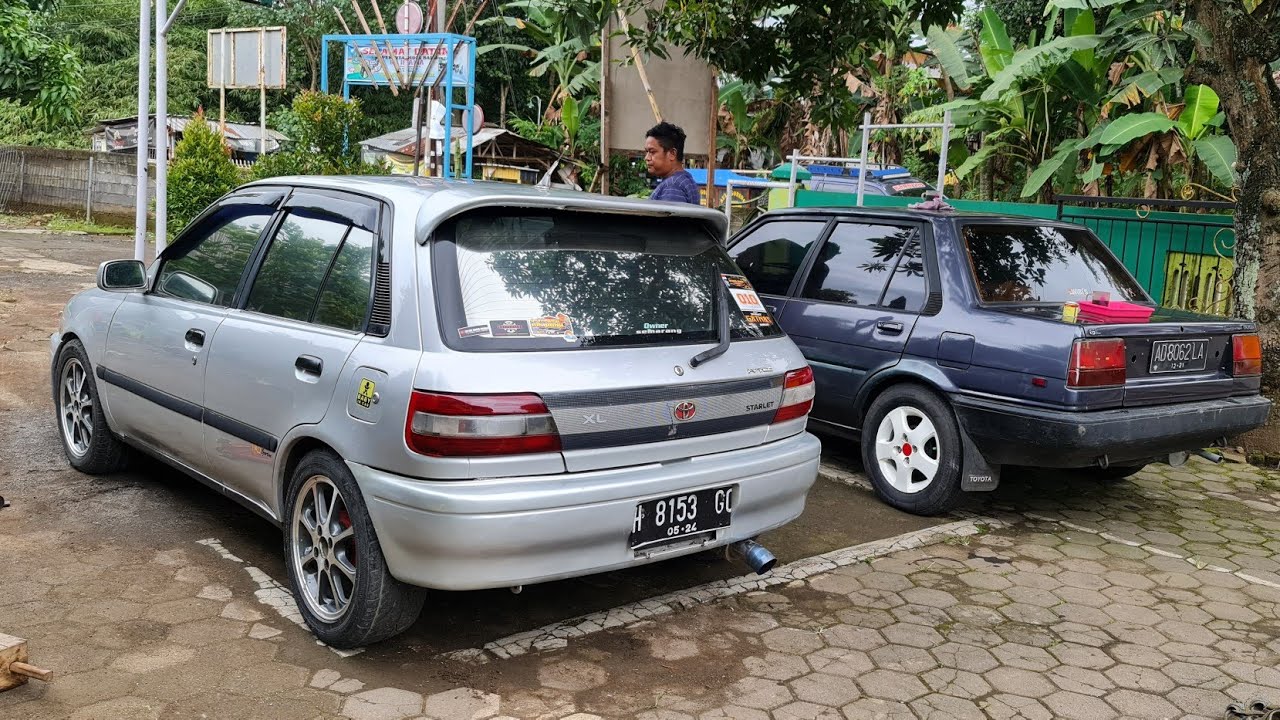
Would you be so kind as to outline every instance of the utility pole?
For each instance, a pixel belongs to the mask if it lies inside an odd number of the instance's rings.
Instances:
[[[156,0],[155,8],[156,60],[156,190],[155,250],[157,258],[163,250],[167,240],[167,166],[169,141],[167,107],[168,92],[167,83],[167,0]]]
[[[150,113],[149,93],[150,79],[150,20],[151,4],[150,0],[140,0],[137,118],[136,192],[134,260],[142,261],[145,255],[148,209],[148,117]]]

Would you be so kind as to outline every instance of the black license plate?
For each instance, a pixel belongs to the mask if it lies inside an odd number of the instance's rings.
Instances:
[[[1194,340],[1156,341],[1152,343],[1150,370],[1151,374],[1195,371],[1207,369],[1208,339],[1192,339]]]
[[[681,494],[638,504],[629,543],[633,549],[709,532],[730,525],[732,508],[736,487],[723,487]]]

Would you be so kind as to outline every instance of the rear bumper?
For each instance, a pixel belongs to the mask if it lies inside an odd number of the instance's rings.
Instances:
[[[1146,462],[1171,453],[1205,447],[1223,437],[1231,437],[1264,425],[1272,403],[1260,395],[1150,407],[1084,412],[1054,411],[962,396],[952,398],[960,422],[986,460],[992,464],[1063,468],[1088,467],[1096,464],[1105,455],[1111,464]]]
[[[414,479],[348,463],[363,492],[390,571],[397,579],[414,585],[445,590],[468,590],[538,583],[648,563],[746,539],[790,522],[802,513],[807,492],[816,479],[821,445],[814,436],[803,433],[761,446],[675,461],[627,468],[546,476],[446,482]],[[627,543],[638,503],[683,492],[736,485],[732,525],[695,544],[632,551]]]

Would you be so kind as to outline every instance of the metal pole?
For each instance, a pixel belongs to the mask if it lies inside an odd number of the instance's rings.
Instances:
[[[167,0],[156,0],[155,12],[156,38],[156,198],[155,242],[156,256],[160,254],[164,248],[167,240],[167,166],[169,146],[167,104],[167,37],[163,31],[168,16],[167,9]]]
[[[731,178],[726,181],[726,195],[724,205],[724,210],[726,218],[726,241],[731,232],[732,214],[732,200],[733,194],[734,182]],[[708,199],[708,206],[710,206],[710,196]]]
[[[413,126],[415,129],[415,145],[413,169],[413,174],[415,177],[420,176],[420,171],[421,161],[424,154],[422,146],[422,130],[423,96],[422,87],[418,87],[414,97],[412,116]]]
[[[798,167],[799,154],[797,150],[793,150],[790,160],[790,177],[788,186],[789,194],[789,200],[788,207],[794,208],[796,202]]]
[[[134,259],[141,261],[145,258],[148,208],[148,129],[150,105],[149,94],[151,60],[150,55],[151,40],[150,25],[151,0],[140,0],[138,80],[137,115],[136,190]]]
[[[260,94],[260,127],[259,150],[259,158],[265,155],[266,141],[266,104],[265,81],[264,53],[265,39],[265,29],[259,29],[258,56],[258,75]]]
[[[219,117],[219,132],[225,139],[226,135],[226,113],[225,115],[226,82],[225,73],[227,65],[227,34],[224,29],[220,31],[220,43],[221,49],[219,73],[220,106]]]
[[[92,193],[95,173],[94,162],[94,156],[91,154],[88,159],[88,169],[86,187],[86,209],[85,219],[87,224],[92,221]]]
[[[951,114],[950,110],[944,110],[937,186],[939,198],[945,198],[945,180],[948,161],[948,151],[950,139],[951,118]]]
[[[857,189],[857,206],[862,207],[864,199],[864,191],[867,159],[869,152],[869,142],[871,119],[870,113],[864,113],[864,121],[862,131],[861,151],[859,165],[859,177]]]

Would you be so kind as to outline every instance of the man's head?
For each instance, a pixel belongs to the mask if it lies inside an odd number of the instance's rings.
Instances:
[[[645,145],[645,161],[648,172],[659,178],[665,178],[683,167],[684,149],[686,135],[680,127],[667,122],[661,122],[646,132]]]

